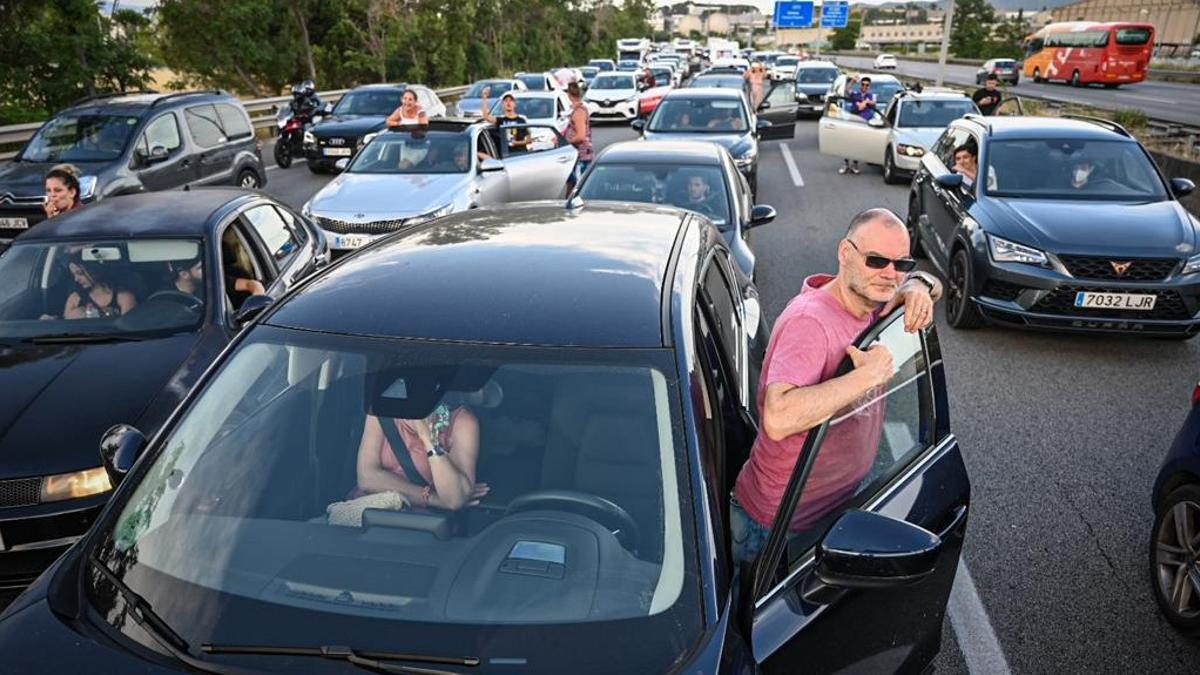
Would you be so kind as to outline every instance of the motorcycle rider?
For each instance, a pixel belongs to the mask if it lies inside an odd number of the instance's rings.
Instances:
[[[277,123],[280,130],[280,137],[274,146],[274,156],[278,167],[287,169],[291,164],[293,156],[300,156],[302,152],[302,141],[304,129],[312,123],[316,115],[320,114],[324,105],[316,92],[315,83],[311,80],[306,80],[293,86],[292,91],[292,99],[287,106],[279,111]]]
[[[302,118],[309,118],[323,107],[323,103],[317,94],[315,83],[311,80],[306,80],[293,86],[292,91],[292,100],[289,104],[292,114]]]

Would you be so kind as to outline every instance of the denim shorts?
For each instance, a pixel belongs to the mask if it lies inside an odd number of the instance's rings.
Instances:
[[[770,528],[755,521],[744,509],[733,493],[730,494],[730,517],[732,553],[735,564],[739,561],[753,561],[767,540]]]

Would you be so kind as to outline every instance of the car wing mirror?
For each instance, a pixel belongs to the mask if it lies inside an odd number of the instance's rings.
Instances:
[[[771,108],[771,105],[769,101],[763,101],[758,105],[758,110],[761,111],[766,110]]]
[[[931,574],[937,567],[942,541],[938,535],[908,522],[868,511],[855,509],[848,511],[835,522],[817,548],[815,563],[815,582],[804,592],[810,596],[822,585],[837,588],[881,588],[915,583]],[[964,508],[959,516],[966,516]]]
[[[762,204],[758,204],[753,206],[748,227],[755,227],[772,222],[776,217],[776,211],[773,206]]]
[[[1181,198],[1192,193],[1196,188],[1195,183],[1190,179],[1179,177],[1171,178],[1171,182],[1172,191],[1177,198]]]
[[[772,122],[768,120],[763,120],[759,119],[761,120],[757,120],[756,127],[756,131],[761,132],[772,127]]]
[[[140,431],[131,425],[123,424],[118,424],[109,428],[102,436],[99,448],[102,462],[111,484],[115,487],[131,469],[142,452],[146,444],[146,438]]]
[[[274,302],[274,298],[268,295],[259,294],[255,294],[246,299],[236,311],[234,318],[235,325],[241,327],[251,322],[271,306]]]
[[[485,173],[503,171],[505,167],[502,161],[494,158],[488,158],[481,161],[479,165],[479,173]]]
[[[643,133],[646,128],[646,119],[634,118],[630,123],[631,128],[632,128],[639,133]]]
[[[962,186],[963,182],[963,178],[962,174],[950,172],[935,176],[935,182],[939,185],[945,188],[957,188]]]

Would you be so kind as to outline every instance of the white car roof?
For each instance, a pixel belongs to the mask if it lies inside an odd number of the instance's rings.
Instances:
[[[839,67],[834,63],[829,61],[807,60],[802,60],[797,65],[798,68],[831,68],[836,69]]]

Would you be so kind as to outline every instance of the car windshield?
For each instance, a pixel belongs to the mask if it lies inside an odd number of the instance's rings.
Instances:
[[[546,79],[544,75],[540,74],[523,74],[516,77],[525,84],[528,90],[535,91],[541,91],[547,89]]]
[[[597,67],[599,71],[610,71],[614,70],[614,65],[612,62],[603,60],[593,60],[588,64]]]
[[[482,97],[484,89],[490,89],[490,96],[497,96],[512,89],[514,84],[508,80],[488,80],[476,82],[462,97],[476,99]]]
[[[590,66],[579,68],[579,70],[585,78],[591,78],[597,75],[599,68]]]
[[[885,104],[889,102],[894,95],[899,92],[904,90],[904,86],[900,82],[891,80],[885,80],[883,81],[872,81],[871,86],[871,92],[876,95],[877,103],[877,109],[881,110],[885,109]],[[855,82],[849,87],[849,91],[860,91],[859,83]]]
[[[7,280],[0,290],[0,340],[38,340],[67,335],[80,339],[97,338],[130,339],[162,332],[174,332],[198,326],[205,314],[206,272],[200,241],[189,239],[106,239],[108,240],[16,243],[0,257],[0,278]]]
[[[716,166],[665,164],[624,164],[600,162],[588,174],[578,190],[584,200],[602,200],[649,203],[671,205],[702,213],[723,230],[731,226],[731,204],[722,170]]]
[[[830,84],[838,77],[838,70],[834,68],[799,68],[796,77],[798,83],[803,84]]]
[[[635,88],[634,78],[629,75],[607,75],[601,74],[594,79],[589,90],[626,90]]]
[[[138,117],[101,114],[61,115],[53,118],[38,130],[20,155],[20,160],[31,162],[98,162],[115,160],[122,155],[139,122]]]
[[[333,113],[337,115],[388,116],[401,105],[402,91],[386,90],[384,91],[352,91],[343,96],[335,107]]]
[[[1004,69],[1010,69],[1016,66],[1014,60],[999,59],[994,62],[994,67]]]
[[[1069,139],[995,140],[987,146],[987,189],[989,195],[1043,199],[1066,199],[1132,201],[1159,201],[1167,198],[1165,187],[1141,146],[1136,141],[1101,141]]]
[[[733,98],[696,98],[676,97],[666,99],[659,105],[649,123],[648,130],[660,132],[702,132],[719,133],[742,132],[748,130],[748,118],[741,101]]]
[[[798,57],[790,56],[780,56],[775,62],[775,66],[794,66],[799,64],[800,60]]]
[[[960,100],[918,100],[906,101],[901,98],[899,117],[896,127],[945,127],[955,120],[969,113],[979,113],[978,109],[972,101],[964,97]]]
[[[583,652],[592,663],[613,644],[639,644],[609,664],[622,672],[663,672],[700,636],[700,591],[688,467],[673,356],[669,350],[601,350],[492,346],[369,338],[259,326],[230,355],[135,470],[95,543],[94,555],[190,644],[343,645],[408,653],[479,656],[483,663],[521,663],[520,672],[562,672]],[[122,601],[106,576],[88,575],[88,596],[95,609],[129,638],[160,650],[124,613]],[[456,480],[473,480],[489,488],[478,504],[451,511],[440,508]],[[431,427],[446,455],[428,459],[417,431]],[[271,661],[280,672],[313,672],[321,661]]]
[[[669,69],[663,68],[657,68],[652,71],[655,78],[655,86],[664,86],[669,85],[672,81],[672,73]]]
[[[356,156],[346,170],[350,174],[442,174],[465,173],[471,169],[471,144],[468,134],[416,131],[388,131],[377,136]]]
[[[546,97],[518,97],[516,101],[517,107],[517,113],[527,119],[547,119],[556,117],[554,100]],[[498,100],[491,106],[491,113],[495,116],[500,116],[503,112],[502,102]]]
[[[746,86],[745,80],[739,75],[707,75],[695,78],[690,86],[693,87],[711,87],[722,88],[741,89]]]
[[[632,60],[623,60],[618,62],[618,69],[623,70],[630,70],[637,69],[640,65],[640,61],[630,59]]]

